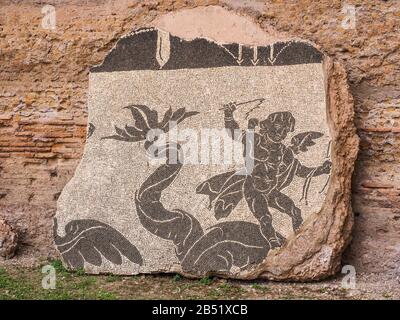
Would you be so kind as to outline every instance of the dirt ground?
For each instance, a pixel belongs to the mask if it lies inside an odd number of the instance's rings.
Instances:
[[[331,299],[337,300],[384,299],[400,299],[400,284],[399,279],[382,279],[378,274],[356,275],[355,289],[346,289],[342,284],[344,274],[325,281],[310,283],[280,283],[260,280],[254,281],[239,281],[208,277],[198,280],[187,279],[177,275],[149,275],[127,276],[103,275],[87,275],[82,272],[68,272],[58,260],[47,262],[34,266],[29,266],[29,261],[10,262],[0,261],[0,300],[9,299],[49,299],[54,300],[83,299],[110,300],[119,299],[260,299],[309,300],[318,299],[324,300]],[[56,273],[56,289],[42,289],[42,279],[46,275],[42,273],[42,267],[48,264],[54,266]]]

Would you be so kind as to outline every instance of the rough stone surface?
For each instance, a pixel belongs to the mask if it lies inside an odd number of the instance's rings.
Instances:
[[[18,237],[16,233],[7,223],[4,219],[0,219],[0,257],[5,258],[3,259],[8,259],[12,258],[15,254],[17,249],[18,241]]]
[[[354,96],[356,125],[361,141],[352,190],[355,221],[354,237],[344,261],[355,266],[358,273],[373,273],[394,279],[398,277],[400,221],[398,209],[400,205],[398,161],[400,148],[398,107],[400,96],[398,85],[400,81],[399,14],[399,1],[353,1],[357,12],[356,28],[345,30],[341,25],[344,18],[342,2],[329,0],[284,2],[239,1],[235,0],[215,1],[87,1],[67,0],[54,2],[57,14],[57,30],[46,30],[41,27],[43,1],[33,0],[21,2],[2,0],[0,6],[0,113],[1,121],[0,196],[1,214],[22,235],[21,256],[45,257],[55,255],[51,228],[57,197],[73,174],[82,154],[86,135],[88,74],[90,67],[100,63],[119,38],[133,29],[145,25],[161,14],[183,8],[218,4],[230,10],[246,15],[265,29],[272,24],[276,30],[313,41],[330,56],[343,63],[349,76],[350,89]]]
[[[73,178],[64,189],[58,201],[55,230],[55,240],[67,266],[74,268],[84,267],[89,272],[111,272],[129,274],[141,272],[178,272],[191,276],[211,274],[247,279],[260,277],[288,280],[308,280],[321,278],[334,274],[340,265],[341,255],[349,240],[352,223],[350,200],[351,177],[358,148],[358,139],[355,133],[353,104],[344,69],[323,55],[308,42],[288,38],[275,32],[263,37],[260,29],[246,19],[217,7],[208,7],[182,11],[165,16],[155,23],[165,29],[141,28],[121,39],[100,65],[92,69],[89,88],[89,137],[82,160]],[[216,142],[224,149],[232,139],[225,130],[256,129],[252,143],[254,147],[254,168],[246,175],[235,174],[245,164],[220,159],[212,163],[200,157],[213,149],[204,139],[204,129],[218,129],[222,133]],[[154,161],[145,154],[155,147],[168,149],[167,163]],[[161,130],[163,134],[156,143],[146,138],[151,129]],[[188,130],[174,140],[169,119],[177,121],[177,130]],[[226,22],[221,34],[216,33],[211,21]],[[236,146],[243,143],[245,152],[253,148],[239,135]],[[171,154],[177,147],[179,158],[176,164]],[[196,29],[190,21],[202,21],[204,25]],[[169,32],[179,29],[181,38]]]

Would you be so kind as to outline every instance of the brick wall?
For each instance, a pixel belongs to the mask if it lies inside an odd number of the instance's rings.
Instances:
[[[356,29],[342,28],[344,2],[331,0],[311,1],[242,1],[236,0],[210,1],[142,1],[124,0],[116,1],[74,0],[42,1],[36,0],[16,1],[0,0],[0,213],[24,235],[21,253],[35,257],[53,255],[54,251],[51,244],[51,219],[56,207],[56,201],[63,187],[72,176],[82,154],[85,141],[87,112],[86,101],[89,67],[98,64],[121,36],[153,19],[160,14],[180,8],[219,3],[229,9],[248,15],[264,27],[271,23],[275,28],[313,41],[331,56],[343,62],[349,74],[349,80],[356,104],[356,123],[361,140],[361,148],[354,178],[353,191],[355,218],[354,240],[345,257],[345,261],[354,264],[361,272],[375,272],[393,276],[400,264],[400,90],[400,1],[365,1],[350,0],[345,2],[356,6]],[[43,8],[47,3],[56,7],[56,30],[42,29]]]

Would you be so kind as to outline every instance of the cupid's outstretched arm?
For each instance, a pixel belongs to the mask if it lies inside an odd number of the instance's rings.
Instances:
[[[229,103],[225,105],[224,106],[224,121],[225,127],[227,130],[228,135],[234,140],[241,141],[242,137],[244,133],[242,130],[239,130],[239,126],[234,117],[233,113],[236,109],[236,104],[234,103]]]
[[[229,103],[225,105],[224,106],[224,121],[225,127],[227,130],[228,134],[233,140],[238,141],[244,143],[246,143],[246,130],[241,130],[237,122],[234,118],[234,114],[233,114],[236,109],[237,105],[236,103]],[[254,130],[254,129],[258,124],[258,120],[256,119],[250,119],[248,123],[248,127],[247,130]]]

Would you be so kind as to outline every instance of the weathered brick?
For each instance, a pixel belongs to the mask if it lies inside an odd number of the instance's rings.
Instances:
[[[356,29],[345,30],[340,26],[343,19],[342,2],[329,0],[269,1],[261,13],[253,1],[206,0],[180,1],[122,1],[75,0],[55,1],[57,16],[57,30],[44,30],[41,26],[43,1],[33,0],[19,1],[1,0],[0,11],[0,144],[2,150],[0,154],[0,192],[6,191],[6,196],[0,198],[1,214],[19,218],[18,223],[26,223],[27,242],[46,255],[51,251],[51,218],[56,205],[55,193],[59,192],[72,176],[82,154],[86,137],[88,72],[90,67],[99,64],[121,36],[150,21],[159,14],[180,8],[219,3],[247,14],[264,28],[271,23],[276,29],[313,41],[329,55],[343,62],[348,71],[350,86],[355,98],[356,122],[361,140],[361,147],[353,184],[355,208],[365,219],[356,220],[354,250],[357,257],[353,262],[361,266],[375,263],[373,256],[367,250],[383,251],[386,245],[396,246],[395,232],[387,234],[387,244],[376,241],[365,248],[366,234],[373,239],[374,216],[370,208],[397,210],[400,206],[400,173],[398,169],[400,156],[400,69],[399,1],[353,1],[357,9]],[[49,179],[49,168],[58,168],[58,175]],[[42,150],[53,145],[52,152]],[[21,175],[27,179],[12,179]],[[37,234],[46,234],[43,239]]]

